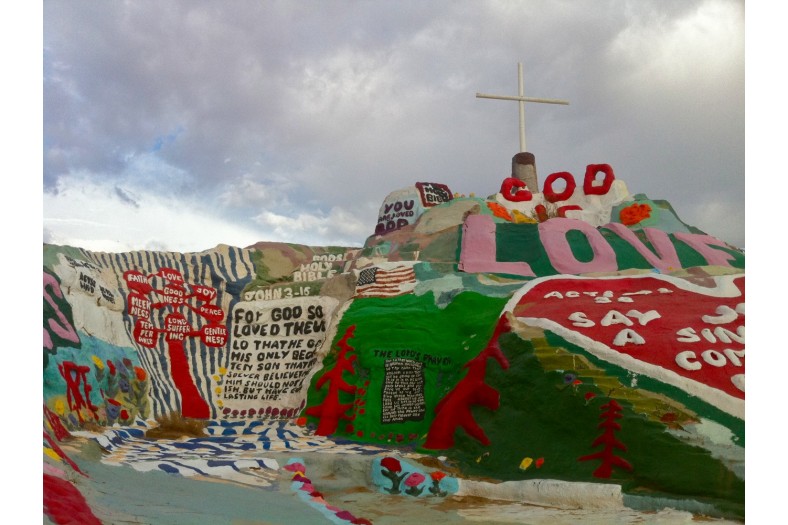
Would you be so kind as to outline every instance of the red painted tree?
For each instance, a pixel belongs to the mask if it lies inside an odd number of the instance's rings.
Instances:
[[[69,431],[65,427],[58,416],[44,404],[43,409],[46,421],[57,439],[63,441],[72,437]]]
[[[157,273],[146,275],[134,270],[124,271],[124,278],[130,290],[127,301],[127,311],[135,320],[133,335],[136,342],[145,348],[156,348],[160,334],[164,336],[167,347],[173,381],[181,396],[181,412],[184,417],[206,419],[210,417],[210,408],[195,385],[184,346],[185,338],[198,336],[207,347],[222,347],[226,344],[228,332],[224,323],[225,312],[213,303],[217,296],[216,288],[194,284],[186,285],[180,272],[171,268],[160,268]],[[199,328],[192,327],[183,314],[184,310],[189,310],[208,322]],[[154,325],[151,315],[153,311],[164,309],[173,310],[164,317],[164,327]],[[149,281],[155,277],[162,279],[165,284],[161,289],[153,288]]]
[[[356,355],[348,355],[356,350],[346,342],[354,336],[355,325],[351,325],[347,330],[342,338],[337,344],[340,350],[337,357],[337,361],[334,367],[323,374],[315,385],[318,390],[322,389],[323,385],[328,383],[328,392],[323,402],[319,405],[313,406],[306,409],[306,414],[319,418],[319,423],[316,431],[317,435],[327,436],[335,432],[341,419],[349,420],[352,418],[345,413],[352,407],[353,403],[342,404],[339,400],[339,392],[341,391],[353,394],[356,390],[356,386],[348,384],[342,377],[344,371],[354,374],[352,362],[356,359]]]
[[[585,461],[599,459],[603,462],[593,473],[594,477],[605,478],[610,478],[614,466],[631,471],[633,468],[631,464],[622,458],[614,455],[614,449],[618,449],[625,452],[628,448],[614,436],[615,432],[621,429],[621,425],[615,421],[621,418],[622,407],[613,398],[609,402],[601,406],[602,413],[599,418],[603,420],[598,426],[604,431],[592,444],[592,448],[600,445],[604,445],[603,449],[596,453],[580,457],[577,461]]]
[[[464,366],[469,370],[467,374],[435,407],[436,416],[431,425],[424,447],[428,449],[446,449],[454,446],[454,434],[458,426],[462,428],[471,436],[485,445],[489,445],[490,441],[483,430],[475,421],[470,409],[471,405],[480,405],[496,411],[500,403],[499,392],[485,383],[485,379],[488,357],[496,360],[503,369],[508,369],[509,363],[500,348],[498,341],[501,334],[510,330],[509,319],[505,316],[500,318],[492,337],[483,351]]]

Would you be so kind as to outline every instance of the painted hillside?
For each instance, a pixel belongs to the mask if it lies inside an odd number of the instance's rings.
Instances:
[[[92,499],[73,478],[89,474],[89,460],[73,461],[77,443],[94,443],[101,449],[91,461],[112,467],[119,477],[132,470],[152,480],[156,474],[238,484],[265,492],[284,479],[319,523],[372,523],[372,507],[336,507],[313,473],[315,454],[365,458],[358,482],[382,504],[414,498],[428,502],[471,496],[566,509],[673,510],[737,521],[744,519],[744,253],[682,222],[668,202],[632,193],[608,164],[590,164],[584,174],[552,173],[540,183],[520,166],[487,198],[454,194],[446,184],[420,182],[387,195],[363,248],[320,247],[264,242],[244,248],[223,245],[198,253],[147,252],[97,253],[74,247],[44,245],[43,357],[45,518],[56,523],[65,497],[95,522],[112,523],[113,500]],[[151,437],[175,420],[196,425],[196,433],[159,440]],[[150,523],[182,523],[161,514]],[[222,523],[215,514],[205,523]]]

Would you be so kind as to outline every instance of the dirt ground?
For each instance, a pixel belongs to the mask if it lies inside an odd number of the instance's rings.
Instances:
[[[161,471],[140,472],[128,466],[102,463],[102,449],[95,442],[85,438],[76,438],[60,446],[88,477],[73,473],[70,478],[82,493],[96,516],[105,524],[190,525],[300,525],[348,523],[329,518],[305,502],[291,486],[290,473],[282,470],[270,487],[253,487],[214,478],[186,477]],[[502,525],[507,524],[560,525],[564,524],[621,525],[650,523],[669,525],[709,523],[733,525],[735,521],[701,519],[687,512],[667,508],[657,512],[643,512],[625,508],[613,510],[566,510],[470,497],[417,498],[379,493],[364,477],[364,463],[372,460],[359,456],[338,462],[335,454],[301,452],[297,453],[309,466],[309,478],[327,503],[377,525],[412,524],[471,524]],[[269,455],[285,466],[288,455],[278,452]],[[44,523],[53,523],[44,515]]]

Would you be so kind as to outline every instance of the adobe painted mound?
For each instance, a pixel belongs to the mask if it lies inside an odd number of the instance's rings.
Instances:
[[[700,514],[744,519],[744,253],[681,222],[668,203],[632,194],[607,165],[589,165],[581,185],[567,172],[549,175],[541,192],[515,177],[504,179],[499,193],[483,198],[454,195],[445,184],[421,183],[390,194],[383,203],[375,232],[361,249],[262,243],[246,248],[222,246],[199,253],[138,252],[110,254],[44,244],[44,389],[47,447],[52,452],[69,433],[94,437],[110,452],[171,413],[207,421],[205,443],[222,443],[226,469],[203,459],[190,463],[162,444],[159,461],[144,468],[188,475],[187,469],[235,482],[265,486],[257,472],[265,468],[282,473],[279,463],[233,457],[234,446],[265,450],[343,452],[374,455],[368,484],[384,494],[440,498],[462,493],[569,508],[613,504],[639,509],[677,508]],[[322,510],[333,521],[364,522],[349,513]],[[314,489],[294,457],[293,480]],[[140,457],[125,448],[123,462],[141,471]]]

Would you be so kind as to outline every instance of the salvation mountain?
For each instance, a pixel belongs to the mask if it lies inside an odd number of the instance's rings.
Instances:
[[[55,455],[68,436],[84,436],[101,442],[108,462],[190,476],[189,470],[242,483],[266,469],[304,479],[310,450],[359,453],[374,456],[368,486],[404,497],[443,497],[466,494],[568,507],[608,504],[653,511],[668,507],[705,516],[744,519],[744,350],[745,284],[743,251],[683,223],[668,202],[630,193],[608,164],[591,164],[581,179],[567,172],[549,174],[540,190],[535,178],[506,177],[497,193],[485,198],[454,194],[446,184],[420,182],[389,194],[381,205],[378,222],[363,247],[320,247],[264,242],[243,248],[222,245],[199,253],[152,252],[98,253],[75,247],[44,245],[43,384],[46,447]],[[202,422],[203,435],[180,451],[161,444],[155,462],[130,444],[172,416]],[[241,459],[239,449],[297,451],[307,463]],[[221,447],[222,454],[209,458],[200,447]],[[347,523],[370,522],[347,513]]]

